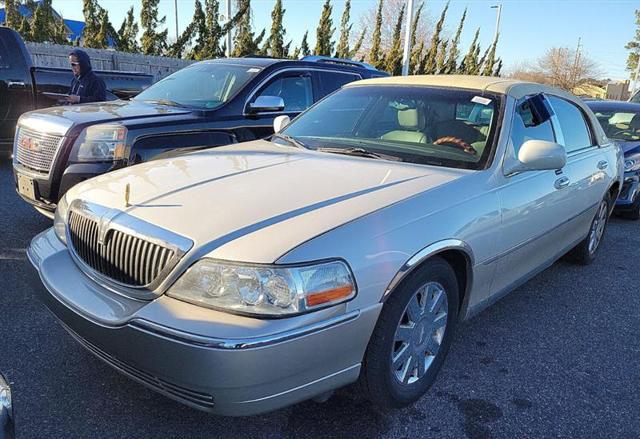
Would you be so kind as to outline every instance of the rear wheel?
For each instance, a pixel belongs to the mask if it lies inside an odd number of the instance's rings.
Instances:
[[[594,261],[598,250],[603,239],[611,209],[611,198],[608,193],[600,203],[594,219],[592,221],[587,237],[571,251],[570,255],[572,260],[577,263],[583,265],[588,265]]]
[[[360,382],[367,398],[377,405],[387,408],[398,408],[411,404],[421,397],[433,383],[448,351],[457,321],[458,305],[459,300],[457,279],[451,266],[441,258],[435,257],[425,263],[418,272],[400,286],[388,299],[384,306],[366,352]]]

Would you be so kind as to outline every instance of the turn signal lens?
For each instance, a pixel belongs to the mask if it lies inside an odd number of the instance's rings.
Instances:
[[[337,288],[325,291],[315,293],[311,293],[306,296],[306,301],[307,307],[313,307],[327,303],[339,301],[342,299],[350,297],[354,291],[352,285],[345,285]]]

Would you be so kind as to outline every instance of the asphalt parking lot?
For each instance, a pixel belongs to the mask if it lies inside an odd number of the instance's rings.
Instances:
[[[10,162],[0,161],[0,369],[12,384],[18,438],[67,437],[355,437],[465,437],[473,438],[576,437],[636,438],[640,431],[640,284],[640,223],[613,218],[597,261],[587,268],[559,262],[460,328],[443,369],[431,391],[413,407],[393,412],[379,412],[357,397],[353,389],[341,389],[326,404],[307,402],[263,416],[244,418],[221,418],[187,408],[128,380],[81,348],[56,322],[28,287],[25,250],[32,236],[52,224],[19,199],[14,190]]]

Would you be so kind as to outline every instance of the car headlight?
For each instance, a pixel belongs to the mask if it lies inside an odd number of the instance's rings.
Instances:
[[[68,204],[67,199],[65,194],[58,202],[54,217],[54,230],[58,238],[66,245],[66,227],[68,212]]]
[[[12,405],[11,390],[9,385],[0,373],[0,407],[6,410],[10,418],[12,417]]]
[[[628,158],[624,160],[624,168],[625,172],[640,170],[640,159]]]
[[[103,124],[86,127],[81,133],[74,145],[76,152],[76,158],[80,161],[107,161],[123,159],[125,152],[125,144],[127,132],[127,128],[118,124]]]
[[[356,295],[356,286],[350,270],[344,262],[337,260],[308,265],[292,266],[266,266],[230,263],[211,259],[202,259],[187,270],[166,294],[172,297],[202,306],[238,313],[258,316],[275,317],[301,313],[348,301]]]

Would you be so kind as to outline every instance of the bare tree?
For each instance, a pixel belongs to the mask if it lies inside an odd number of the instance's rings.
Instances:
[[[573,91],[576,87],[585,83],[590,82],[602,75],[599,65],[583,53],[567,48],[559,48],[555,47],[550,49],[540,58],[534,63],[523,63],[513,69],[510,76],[515,78],[548,84],[562,88],[568,91]]]

